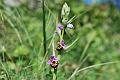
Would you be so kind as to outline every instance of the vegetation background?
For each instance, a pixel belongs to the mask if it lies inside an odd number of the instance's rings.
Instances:
[[[76,68],[80,66],[80,70],[86,67],[103,63],[115,62],[120,60],[120,11],[112,5],[111,4],[105,5],[95,5],[89,6],[82,3],[82,1],[78,0],[45,0],[46,18],[46,22],[47,46],[49,46],[53,33],[56,27],[56,23],[59,15],[61,11],[62,5],[66,2],[67,2],[71,9],[71,13],[70,17],[75,16],[73,15],[77,16],[73,22],[73,24],[75,28],[74,30],[69,30],[68,28],[68,32],[65,37],[64,36],[67,45],[68,45],[73,41],[78,38],[80,39],[67,51],[62,56],[59,66],[57,76],[58,76],[58,80],[65,80],[69,78]],[[18,6],[14,7],[12,5],[12,7],[4,3],[4,0],[0,0],[0,80],[50,80],[51,76],[49,73],[49,69],[50,69],[49,65],[47,65],[48,58],[51,54],[52,53],[51,48],[47,47],[48,52],[46,56],[47,56],[46,59],[43,53],[43,45],[42,22],[42,16],[43,18],[42,10],[42,6],[41,2],[36,2],[36,0],[29,0],[27,1],[23,0],[22,4]],[[114,63],[116,64],[111,64],[99,66],[92,68],[86,69],[77,73],[76,74],[72,79],[73,80],[120,80],[120,63]],[[82,64],[80,59],[82,54],[85,54],[82,61],[84,61]]]

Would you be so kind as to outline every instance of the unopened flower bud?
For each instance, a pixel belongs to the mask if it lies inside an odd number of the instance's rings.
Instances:
[[[67,28],[73,29],[74,28],[73,24],[69,24],[68,23]]]

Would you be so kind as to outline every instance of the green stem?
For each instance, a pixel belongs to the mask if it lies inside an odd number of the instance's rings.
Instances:
[[[54,38],[52,43],[53,51],[53,56],[55,56],[55,52],[54,43]]]
[[[54,69],[53,74],[53,80],[57,80],[57,69]]]
[[[65,29],[63,29],[62,32],[63,33],[59,35],[60,37],[60,41],[62,41],[64,36]]]
[[[46,26],[45,15],[45,11],[44,0],[43,0],[42,4],[43,14],[43,31],[44,43],[43,41],[44,47],[44,55],[46,52]]]
[[[66,29],[63,29],[62,34],[62,40],[64,35],[65,30]]]

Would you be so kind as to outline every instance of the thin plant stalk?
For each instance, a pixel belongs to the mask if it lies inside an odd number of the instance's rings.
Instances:
[[[54,69],[53,74],[53,80],[57,80],[57,69]]]
[[[75,78],[75,75],[79,73],[83,71],[97,67],[102,66],[113,64],[115,64],[120,63],[119,61],[115,61],[113,62],[109,62],[97,64],[86,67],[78,70],[74,73],[74,75],[71,75],[73,76],[66,80],[71,80],[74,76]]]
[[[44,55],[46,52],[46,26],[45,15],[45,11],[44,0],[41,1],[43,1],[42,4],[43,16],[43,34],[44,42],[43,40],[44,50]]]
[[[53,51],[53,56],[55,56],[55,52],[54,49],[55,51],[54,46],[54,38],[52,43]]]
[[[56,69],[53,69],[53,80],[57,80],[57,68]],[[55,48],[54,48],[54,38],[53,38],[53,40],[52,40],[53,42],[52,42],[52,47],[53,47],[53,56],[55,56]],[[53,36],[54,37],[54,36]]]

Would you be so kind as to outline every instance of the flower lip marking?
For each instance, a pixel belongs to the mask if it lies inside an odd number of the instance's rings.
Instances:
[[[56,49],[57,51],[61,51],[65,49],[65,45],[64,40],[61,41],[56,44],[58,45]]]

